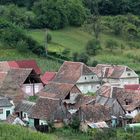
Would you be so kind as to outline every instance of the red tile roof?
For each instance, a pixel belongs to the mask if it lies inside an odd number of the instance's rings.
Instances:
[[[46,72],[41,78],[41,79],[44,84],[48,84],[49,80],[50,81],[55,77],[56,73],[57,72]]]
[[[96,73],[99,77],[110,78],[121,78],[121,77],[125,71],[132,71],[129,67],[121,65],[111,65],[103,64],[99,64],[95,67],[90,67],[91,70]]]
[[[73,93],[81,93],[79,89],[77,88],[78,87],[72,84],[62,83],[60,83],[51,82],[47,84],[43,90],[43,92],[42,90],[39,94],[39,96],[46,97],[54,97],[62,99],[66,99],[65,98],[70,92]]]
[[[54,79],[52,80],[55,82],[63,83],[66,82],[64,83],[75,84],[77,82],[82,75],[94,75],[95,73],[90,70],[90,68],[83,63],[79,62],[77,62],[65,61],[62,66],[61,66]]]
[[[124,86],[125,90],[134,91],[140,91],[140,84],[132,84],[130,85],[126,85]]]
[[[109,110],[109,108],[96,103],[97,104],[91,105],[85,105],[81,106],[81,111],[83,115],[83,116],[82,118],[87,121],[99,122],[102,121],[107,121],[111,120],[110,108]]]
[[[30,68],[34,69],[37,74],[41,74],[41,70],[38,66],[35,60],[19,60],[17,61],[7,61],[10,67],[15,68]]]

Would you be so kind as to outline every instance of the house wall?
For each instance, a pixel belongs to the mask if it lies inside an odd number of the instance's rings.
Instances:
[[[10,111],[10,113],[11,115],[14,111],[14,106],[10,107],[4,107],[0,108],[1,109],[3,109],[3,113],[0,114],[0,120],[6,120],[7,119],[6,115],[6,111]]]
[[[78,88],[79,88],[81,92],[85,94],[89,92],[95,93],[100,87],[100,84],[96,83],[84,83],[86,84],[83,83],[79,84],[81,83],[77,84],[76,84]]]
[[[119,117],[119,116],[123,116],[125,113],[123,109],[119,103],[118,103],[116,99],[112,107],[112,112],[110,113],[114,116]]]
[[[139,78],[123,78],[121,79],[120,80],[120,81],[122,85],[129,84],[139,84]]]
[[[112,78],[105,79],[107,78],[103,79],[105,82],[114,83],[120,83],[121,85],[130,84],[139,84],[139,78],[135,78],[125,77],[127,78],[122,78],[118,79],[120,78],[116,79],[110,79]]]
[[[47,125],[47,121],[45,120],[39,120],[39,125]]]
[[[140,113],[140,110],[136,109],[133,111],[132,110],[130,114],[127,110],[126,114],[130,115],[134,118],[136,115]]]
[[[29,125],[30,127],[34,127],[34,119],[29,118]],[[47,123],[47,121],[45,120],[39,120],[39,125],[46,125]]]
[[[29,118],[29,125],[30,127],[34,127],[34,119]]]
[[[23,112],[22,113],[22,119],[28,121],[29,121],[28,114],[29,113]],[[25,116],[26,116],[26,117],[25,118]]]
[[[35,91],[35,95],[37,93],[42,89],[43,89],[43,84],[41,83],[35,83],[34,85],[32,84],[23,84],[22,89],[27,95],[32,96],[33,96],[33,92]],[[34,87],[34,91],[33,89]]]

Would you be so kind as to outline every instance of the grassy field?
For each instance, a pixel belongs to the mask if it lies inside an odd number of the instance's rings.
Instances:
[[[137,71],[140,71],[140,67],[139,63],[140,59],[140,49],[136,49],[134,48],[133,50],[128,47],[127,41],[126,41],[121,38],[116,37],[116,36],[104,34],[102,34],[100,35],[100,39],[102,46],[102,50],[95,56],[90,56],[91,60],[97,60],[99,64],[100,63],[104,63],[128,65],[129,66]],[[61,52],[65,49],[63,48],[68,48],[71,50],[71,54],[74,52],[78,52],[80,53],[85,51],[85,47],[87,42],[94,37],[90,34],[86,32],[84,32],[81,28],[77,28],[69,27],[62,30],[53,31],[49,30],[49,32],[52,36],[52,41],[48,46],[48,50],[57,52]],[[44,42],[45,30],[31,30],[27,32],[30,35],[40,43],[44,46]],[[123,44],[125,47],[122,51],[121,48],[116,49],[114,52],[111,52],[105,48],[106,41],[109,39],[112,39],[118,42],[118,44]]]
[[[45,134],[34,131],[29,128],[25,128],[20,126],[14,125],[10,125],[2,123],[0,123],[0,140],[90,140],[91,138],[91,136],[89,136],[86,134],[79,132],[75,133],[77,132],[70,131],[69,129],[56,130],[55,132],[51,133],[49,133]]]
[[[61,64],[56,61],[48,59],[49,58],[44,58],[36,56],[36,55],[29,52],[25,53],[21,53],[18,51],[14,49],[6,49],[0,48],[0,61],[13,60],[22,60],[29,59],[36,60],[36,61],[42,70],[43,74],[46,71],[57,71],[59,68]]]

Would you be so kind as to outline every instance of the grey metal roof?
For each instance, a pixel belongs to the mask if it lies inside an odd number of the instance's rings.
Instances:
[[[4,97],[0,97],[0,107],[9,107],[13,106],[12,102],[11,104],[8,98]]]
[[[105,106],[112,107],[114,103],[114,102],[116,99],[106,97],[102,96],[97,96],[96,101],[96,103],[98,103]]]
[[[26,101],[27,100],[23,100],[18,104],[17,105],[15,108],[15,111],[18,112],[24,112],[28,113],[28,116],[32,111],[32,109],[35,104],[34,102]]]

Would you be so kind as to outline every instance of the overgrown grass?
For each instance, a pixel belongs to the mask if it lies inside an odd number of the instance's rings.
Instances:
[[[29,52],[23,53],[21,53],[15,49],[6,49],[0,48],[0,61],[13,60],[22,60],[31,59],[36,60],[41,69],[42,69],[43,73],[46,71],[58,71],[59,68],[61,64],[58,62],[53,60],[47,59],[49,58],[39,57],[34,54]]]
[[[128,46],[128,42],[122,38],[109,34],[102,34],[100,35],[100,39],[102,46],[102,50],[100,50],[96,56],[90,56],[91,60],[97,60],[99,64],[100,63],[107,63],[112,64],[127,65],[137,71],[140,71],[139,61],[140,59],[140,49],[136,49],[132,47],[134,49],[129,48]],[[70,27],[60,30],[53,31],[49,30],[49,32],[52,36],[52,42],[48,45],[48,49],[52,51],[58,52],[62,52],[64,48],[69,48],[71,51],[71,55],[73,52],[77,52],[80,53],[85,51],[85,47],[87,42],[94,37],[90,34],[82,30],[82,28],[77,28]],[[45,30],[30,30],[28,33],[35,39],[42,44],[44,43],[44,40]],[[116,41],[119,44],[118,49],[117,49],[112,52],[111,52],[105,48],[106,44],[106,42],[108,39],[112,39]],[[120,46],[121,44],[126,47],[123,49],[121,49]],[[136,43],[132,41],[132,43],[133,43],[135,44]]]
[[[0,123],[0,140],[58,140],[57,137],[57,136],[50,134],[44,134],[30,130],[30,129],[15,125],[10,125],[2,123]]]

